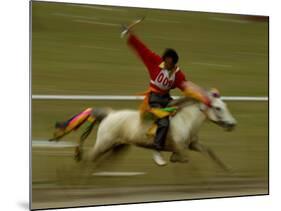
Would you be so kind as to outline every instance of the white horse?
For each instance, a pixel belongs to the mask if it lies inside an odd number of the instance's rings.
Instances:
[[[209,108],[199,102],[189,101],[186,98],[180,101],[181,109],[170,120],[170,126],[169,130],[163,151],[167,151],[172,152],[170,159],[171,162],[186,162],[188,158],[184,155],[186,149],[194,150],[202,153],[206,155],[224,169],[228,169],[223,163],[214,153],[210,148],[203,145],[199,142],[198,133],[201,127],[206,120],[208,120],[230,131],[236,125],[236,121],[229,111],[226,104],[222,100],[218,94],[210,93],[212,101],[212,107]],[[118,110],[120,111],[110,110],[100,123],[97,133],[97,137],[94,147],[89,151],[88,158],[92,161],[97,161],[106,153],[121,146],[128,145],[135,145],[139,147],[149,148],[153,149],[153,137],[147,137],[147,130],[152,126],[152,121],[144,120],[140,117],[140,112],[136,110]]]

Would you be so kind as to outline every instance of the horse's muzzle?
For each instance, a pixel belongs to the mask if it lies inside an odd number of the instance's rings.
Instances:
[[[220,121],[210,121],[218,125],[223,128],[227,131],[231,131],[235,128],[236,124],[236,122],[234,123],[235,122]]]
[[[235,128],[236,124],[234,123],[227,122],[223,122],[223,125],[222,126],[224,127],[226,131],[231,131]]]

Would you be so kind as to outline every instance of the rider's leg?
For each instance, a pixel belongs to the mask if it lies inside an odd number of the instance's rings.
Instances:
[[[154,143],[156,150],[153,155],[153,158],[157,165],[163,166],[167,164],[160,152],[164,147],[167,134],[169,127],[169,117],[165,117],[160,119],[156,121],[158,127],[156,133],[155,140],[154,138]]]
[[[158,127],[157,128],[156,135],[154,141],[155,146],[157,150],[162,150],[164,148],[165,142],[169,127],[169,116],[162,118],[157,120],[156,123]]]
[[[156,150],[153,155],[153,159],[158,165],[163,166],[167,164],[160,152],[164,147],[165,143],[165,141],[169,127],[169,117],[165,117],[167,118],[163,118],[156,121],[157,127],[156,135],[154,141],[154,143]],[[149,99],[149,103],[150,107],[157,108],[165,108],[171,99],[171,98],[169,94],[163,95],[159,95],[155,93],[150,93]]]
[[[169,127],[169,117],[165,117],[160,119],[159,119],[156,121],[157,127],[156,135],[154,140],[155,148],[158,150],[162,150],[165,144],[165,141]],[[162,95],[151,92],[149,98],[149,103],[150,107],[155,108],[165,108],[171,99],[170,94]]]

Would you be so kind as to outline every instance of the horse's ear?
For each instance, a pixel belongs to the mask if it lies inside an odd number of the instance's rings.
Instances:
[[[214,88],[212,88],[211,91],[210,91],[212,96],[216,98],[220,98],[220,93],[218,89]]]

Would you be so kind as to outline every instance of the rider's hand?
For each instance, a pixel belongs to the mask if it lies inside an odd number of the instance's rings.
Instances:
[[[124,25],[120,26],[122,27],[121,38],[122,38],[131,33],[132,33],[132,28],[136,27],[135,26],[143,21],[145,17],[143,17],[139,19],[135,21],[134,21],[129,25],[128,26]]]
[[[121,38],[123,38],[128,35],[132,32],[132,29],[131,29],[124,25],[122,25],[121,28],[122,32],[121,30]]]

